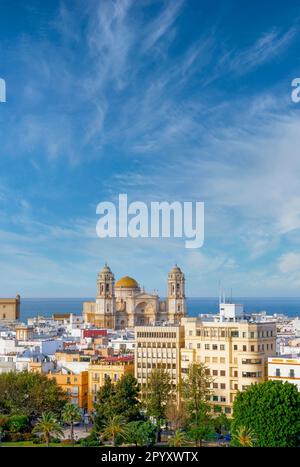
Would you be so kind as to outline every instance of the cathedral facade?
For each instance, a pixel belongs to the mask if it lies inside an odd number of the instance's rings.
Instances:
[[[185,278],[180,268],[176,264],[168,274],[168,292],[166,300],[161,300],[158,295],[145,292],[139,285],[136,280],[128,276],[123,277],[115,283],[114,275],[109,267],[106,263],[104,267],[99,273],[97,279],[97,290],[96,301],[88,302],[84,302],[83,307],[83,316],[84,322],[99,327],[114,329],[119,329],[130,328],[139,325],[146,325],[165,322],[178,323],[186,313],[185,284]]]

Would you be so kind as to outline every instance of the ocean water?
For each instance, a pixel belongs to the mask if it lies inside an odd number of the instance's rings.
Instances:
[[[88,298],[51,298],[53,299],[41,298],[28,299],[23,298],[21,304],[21,320],[26,321],[28,317],[32,317],[40,315],[45,316],[51,316],[55,313],[73,313],[79,315],[82,311],[82,302],[95,299],[89,296]],[[247,313],[252,312],[267,311],[268,314],[281,313],[291,317],[300,316],[300,298],[254,298],[240,297],[233,300],[237,303],[243,303]],[[195,317],[201,313],[218,313],[218,298],[188,298],[187,303],[188,314]]]

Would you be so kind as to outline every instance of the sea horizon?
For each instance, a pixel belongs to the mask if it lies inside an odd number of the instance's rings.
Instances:
[[[58,297],[53,298],[39,297],[21,298],[21,321],[38,315],[48,317],[60,313],[72,313],[78,315],[82,314],[82,303],[89,300],[94,301],[95,297],[68,297],[64,298]],[[269,314],[284,314],[290,317],[300,316],[300,297],[233,297],[232,302],[244,304],[245,313],[251,313],[265,311]],[[219,297],[189,297],[187,300],[187,314],[190,316],[197,316],[200,314],[213,314],[218,313]]]

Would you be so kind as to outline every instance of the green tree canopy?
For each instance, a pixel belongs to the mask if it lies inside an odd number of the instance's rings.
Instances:
[[[166,419],[166,411],[167,405],[172,397],[172,387],[171,380],[170,376],[168,372],[162,369],[154,369],[150,374],[148,379],[147,386],[146,390],[144,394],[144,401],[147,411],[147,415],[154,417],[157,421]]]
[[[205,364],[201,363],[193,363],[188,367],[188,371],[184,379],[181,384],[181,392],[186,405],[189,416],[197,421],[198,414],[203,411],[203,406],[207,404],[207,400],[211,393],[211,384],[213,381],[207,370],[208,370]]]
[[[137,446],[147,446],[151,445],[155,442],[156,434],[156,429],[154,425],[149,421],[134,421],[127,424],[126,429],[126,441],[131,444],[135,444]]]
[[[133,376],[128,374],[123,376],[116,384],[113,384],[109,377],[106,379],[104,384],[99,390],[97,394],[97,399],[94,405],[95,411],[95,421],[97,430],[99,430],[111,417],[120,415],[127,423],[133,421],[141,419],[139,396],[139,387],[137,381]]]
[[[41,416],[43,412],[50,411],[59,416],[68,398],[67,394],[59,387],[54,379],[49,379],[44,375],[36,373],[30,373],[25,371],[17,373],[11,372],[0,375],[0,413],[7,415],[23,415],[34,418]]]
[[[253,442],[254,446],[265,447],[294,447],[299,443],[298,436],[300,433],[300,395],[295,385],[287,382],[283,383],[279,381],[269,381],[252,385],[245,391],[238,393],[234,402],[233,413],[232,430],[233,434],[238,433],[240,428],[244,427],[253,433]]]

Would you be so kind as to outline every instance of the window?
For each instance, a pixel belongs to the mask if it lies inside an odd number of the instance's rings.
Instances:
[[[220,376],[226,376],[226,374],[225,370],[221,370],[220,372]]]
[[[197,348],[200,349],[201,348],[201,344],[199,343],[197,343]]]
[[[213,383],[213,388],[217,389],[218,387],[218,383]]]
[[[218,374],[218,370],[213,370],[212,372],[213,376],[217,376]]]
[[[250,348],[251,352],[254,352],[255,350],[255,346],[253,345],[252,344]]]
[[[238,346],[236,345],[235,344],[233,348],[235,349],[233,350],[238,350]]]
[[[212,357],[212,363],[218,363],[218,357]]]
[[[245,345],[243,345],[243,351],[247,351],[247,346]]]
[[[218,401],[218,396],[214,395],[213,397],[213,401]]]
[[[209,350],[210,349],[210,345],[209,344],[205,344],[205,350]]]
[[[225,350],[225,345],[220,345],[220,350],[223,351]]]
[[[220,398],[221,403],[222,402],[226,402],[226,398],[222,396]]]
[[[193,331],[191,330],[189,330],[189,336],[192,336],[193,335]]]
[[[223,364],[225,364],[225,358],[223,357],[220,358],[220,363]]]
[[[205,363],[210,363],[210,357],[205,357]]]
[[[218,350],[218,346],[215,344],[212,345],[212,350]]]
[[[290,378],[294,378],[295,376],[295,374],[294,369],[290,369],[290,375],[289,373]]]
[[[225,407],[225,412],[226,414],[230,414],[231,412],[231,408],[229,407]]]
[[[226,385],[223,383],[221,383],[220,386],[221,389],[225,390],[226,389]]]

